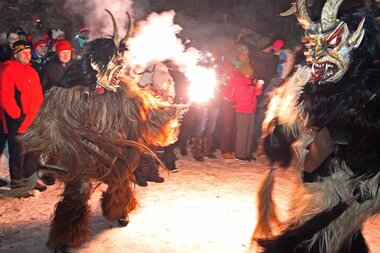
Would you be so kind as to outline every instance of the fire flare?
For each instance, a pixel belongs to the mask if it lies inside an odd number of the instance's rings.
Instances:
[[[217,80],[214,67],[209,67],[198,65],[203,55],[200,51],[194,48],[186,48],[179,37],[182,28],[173,22],[175,14],[174,10],[159,14],[155,13],[150,14],[146,20],[138,22],[133,35],[128,42],[128,51],[125,58],[128,59],[128,63],[132,69],[143,68],[151,62],[156,61],[164,62],[168,60],[172,61],[187,78],[189,82],[189,96],[191,102],[203,103],[210,99],[213,95]]]

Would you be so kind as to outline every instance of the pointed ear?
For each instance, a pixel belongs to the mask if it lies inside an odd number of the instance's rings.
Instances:
[[[365,21],[365,17],[363,17],[357,29],[350,37],[348,41],[349,45],[354,47],[354,49],[358,48],[364,36],[365,32],[365,29],[364,31],[363,26]]]

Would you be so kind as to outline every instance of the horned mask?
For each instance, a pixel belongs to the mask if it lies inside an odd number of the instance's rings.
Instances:
[[[316,23],[311,20],[308,13],[306,5],[306,0],[297,0],[295,5],[291,9],[281,14],[285,16],[293,13],[297,13],[297,19],[305,30],[306,51],[305,53],[308,63],[311,65],[314,84],[319,85],[338,82],[344,75],[349,68],[352,58],[352,51],[359,46],[364,36],[364,32],[363,25],[366,19],[363,18],[355,31],[351,32],[346,23],[337,19],[337,14],[340,6],[344,0],[327,0],[322,10],[320,21]]]
[[[94,59],[91,63],[92,68],[98,71],[97,78],[97,84],[107,90],[110,91],[116,92],[118,87],[119,79],[119,75],[124,65],[122,48],[125,48],[125,44],[132,32],[133,22],[131,16],[127,11],[128,21],[128,30],[125,36],[122,40],[119,39],[119,35],[118,28],[116,21],[113,15],[110,11],[106,10],[111,17],[113,24],[113,40],[115,44],[116,48],[118,52],[117,54],[112,56],[109,60],[107,65],[101,67]]]

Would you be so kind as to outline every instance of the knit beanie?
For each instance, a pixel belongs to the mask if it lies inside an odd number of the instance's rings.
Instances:
[[[65,34],[64,33],[62,30],[58,29],[52,29],[51,33],[52,31],[52,39],[57,39],[59,35],[60,36],[61,34]]]
[[[56,47],[56,52],[58,53],[65,50],[69,50],[72,51],[72,47],[69,41],[65,40],[59,40],[58,42],[57,40]]]
[[[272,47],[275,49],[280,49],[284,46],[284,42],[281,40],[277,40],[273,43]]]
[[[19,40],[17,41],[13,44],[13,48],[12,53],[15,54],[16,54],[21,51],[26,49],[30,49],[31,47],[29,42],[23,40]]]
[[[40,45],[43,44],[47,45],[47,43],[48,43],[46,38],[44,36],[38,35],[34,37],[33,37],[32,41],[32,45],[33,49],[34,49]]]

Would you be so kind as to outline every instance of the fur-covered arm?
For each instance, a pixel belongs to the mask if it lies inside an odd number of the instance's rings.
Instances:
[[[310,68],[305,66],[297,70],[289,80],[282,86],[276,89],[272,95],[263,125],[263,139],[264,151],[272,163],[279,163],[279,166],[286,167],[290,164],[291,158],[291,146],[292,144],[300,133],[305,119],[300,116],[303,108],[302,103],[298,103],[299,96],[303,88],[310,78],[311,76],[311,72]]]
[[[296,132],[289,132],[289,129],[284,125],[278,125],[278,118],[272,120],[270,124],[270,129],[266,135],[263,140],[263,148],[265,153],[271,162],[273,164],[278,163],[282,167],[288,167],[290,163],[292,157],[291,146],[295,140],[298,134],[298,129],[295,128]]]
[[[146,129],[145,140],[149,145],[162,146],[167,146],[177,141],[178,137],[180,122],[183,115],[187,110],[187,105],[173,104],[166,106],[160,106],[148,112],[146,123]]]

